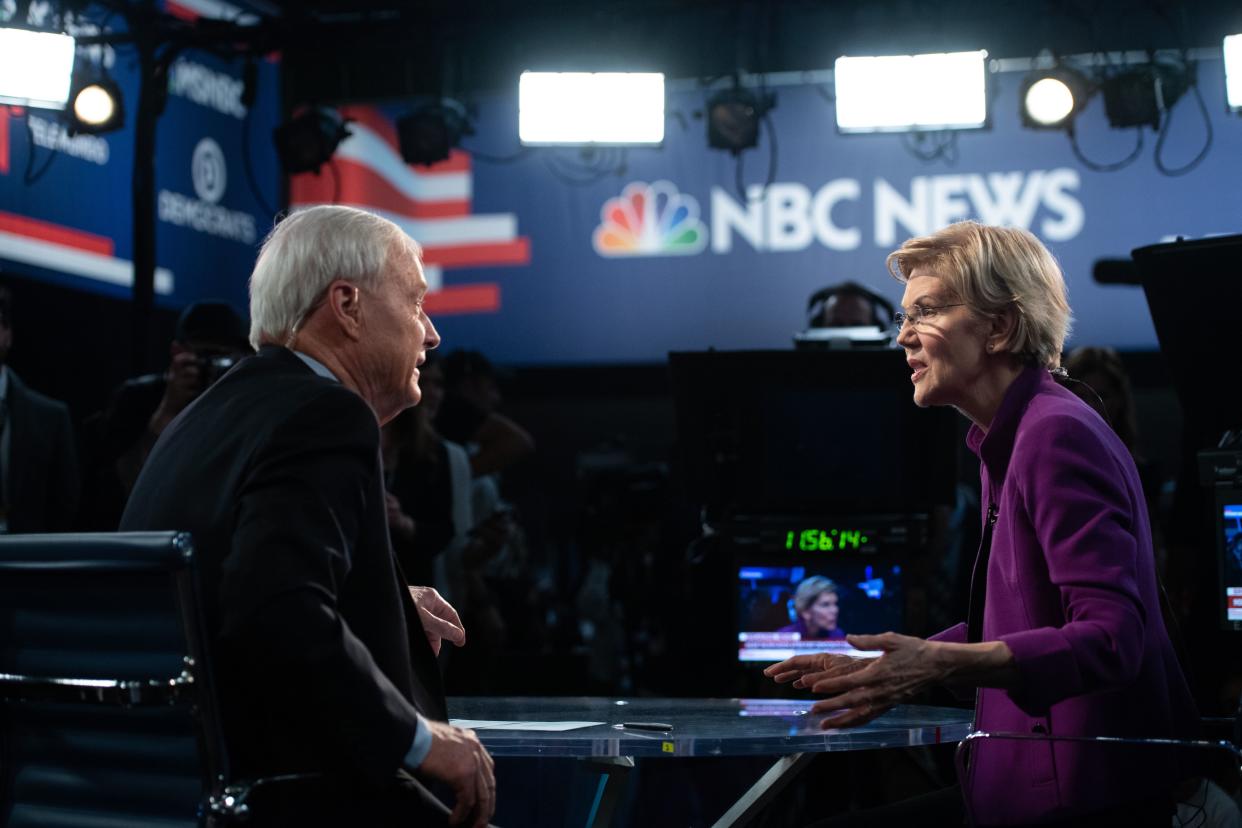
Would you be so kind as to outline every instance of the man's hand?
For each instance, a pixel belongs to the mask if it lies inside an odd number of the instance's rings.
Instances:
[[[458,613],[433,587],[410,586],[410,593],[418,609],[423,628],[434,653],[438,655],[440,651],[442,640],[447,640],[458,647],[465,646],[466,635]]]
[[[204,390],[200,364],[197,354],[187,351],[182,351],[174,355],[165,374],[165,389],[162,399],[148,422],[148,430],[157,437],[177,415]]]
[[[185,351],[173,356],[165,375],[166,385],[165,391],[161,404],[174,415],[183,409],[203,391],[203,377],[199,357],[195,352]]]
[[[431,729],[432,743],[429,752],[417,770],[449,785],[453,790],[455,800],[449,824],[484,828],[492,817],[495,806],[494,762],[473,731],[460,729],[442,722],[426,721],[427,726]]]
[[[515,530],[515,523],[508,511],[497,511],[470,530],[470,536],[463,553],[463,562],[467,569],[478,568],[496,556],[512,540]]]
[[[390,492],[386,492],[386,507],[388,523],[391,531],[399,537],[407,541],[412,540],[416,533],[416,522],[403,509],[399,499]]]

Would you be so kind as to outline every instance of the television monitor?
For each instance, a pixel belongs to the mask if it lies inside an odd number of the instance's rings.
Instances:
[[[1220,510],[1220,582],[1222,605],[1222,622],[1227,629],[1242,631],[1242,491],[1238,491],[1218,505]]]
[[[769,559],[738,565],[737,659],[741,663],[762,666],[802,653],[835,652],[853,655],[872,655],[854,649],[845,639],[846,633],[877,633],[903,630],[904,598],[902,591],[903,567],[899,561],[857,556],[826,561],[797,561],[775,562]],[[806,597],[801,611],[797,603],[800,587]]]
[[[920,409],[913,403],[909,369],[900,350],[878,349],[835,351],[686,352],[669,354],[679,440],[690,500],[706,508],[709,520],[762,516],[901,514],[926,513],[933,505],[952,502],[955,482],[959,416],[949,408]]]
[[[1217,321],[1208,309],[1217,301],[1227,301],[1237,291],[1237,275],[1242,265],[1242,234],[1157,244],[1132,250],[1132,257],[1139,272],[1162,353],[1181,402],[1190,451],[1211,447],[1226,430],[1239,428],[1238,416],[1242,408],[1242,385],[1228,373],[1210,367],[1222,365],[1222,355],[1231,352],[1234,325]]]

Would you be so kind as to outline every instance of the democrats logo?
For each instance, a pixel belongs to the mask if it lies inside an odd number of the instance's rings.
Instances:
[[[227,183],[227,170],[223,153],[218,143],[209,137],[205,137],[197,143],[192,155],[191,166],[192,181],[195,192],[201,200],[214,204],[219,202],[224,194]]]
[[[700,253],[707,245],[707,230],[700,218],[698,203],[693,197],[680,193],[673,183],[666,181],[657,181],[652,183],[632,182],[625,187],[620,196],[609,199],[601,210],[601,223],[593,233],[593,246],[600,256],[611,257],[686,255]]]
[[[227,186],[227,168],[224,154],[219,144],[211,137],[204,137],[196,145],[191,155],[190,172],[195,198],[179,192],[160,190],[157,197],[157,214],[160,221],[198,232],[248,245],[256,242],[257,230],[255,217],[248,212],[232,210],[219,203],[225,194]]]

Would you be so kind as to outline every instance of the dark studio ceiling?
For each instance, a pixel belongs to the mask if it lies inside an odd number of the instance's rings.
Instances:
[[[1219,46],[1222,35],[1242,31],[1242,3],[1217,0],[1194,2],[1088,0],[881,0],[730,2],[699,0],[635,0],[487,2],[480,0],[433,0],[401,3],[390,0],[233,0],[263,16],[280,15],[290,35],[286,56],[286,98],[292,103],[396,98],[421,94],[468,95],[473,92],[510,87],[523,69],[642,69],[665,72],[671,78],[720,76],[735,72],[793,71],[826,68],[841,54],[892,54],[986,48],[993,57],[1030,57],[1047,48],[1058,54]]]

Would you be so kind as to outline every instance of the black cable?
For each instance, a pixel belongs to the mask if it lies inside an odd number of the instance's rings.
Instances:
[[[610,175],[623,175],[626,169],[626,158],[624,150],[620,148],[606,148],[615,151],[616,162],[612,161],[613,155],[602,152],[590,163],[576,164],[555,153],[545,155],[545,165],[558,179],[573,186],[583,186],[597,182]]]
[[[769,166],[767,175],[758,195],[754,200],[758,201],[764,198],[767,190],[775,180],[778,164],[778,146],[775,129],[769,115],[765,113],[761,118],[762,122],[766,129],[769,143]],[[751,200],[744,186],[743,161],[745,150],[736,153],[735,168],[735,187],[742,202],[746,203]]]
[[[1190,172],[1204,160],[1213,144],[1214,134],[1210,116],[1198,84],[1196,64],[1189,84],[1198,104],[1202,116],[1206,134],[1203,146],[1195,157],[1181,167],[1169,168],[1162,159],[1164,145],[1172,120],[1172,113],[1176,103],[1166,111],[1164,121],[1159,131],[1154,152],[1154,160],[1157,170],[1164,175],[1172,177],[1180,176]]]
[[[333,195],[330,204],[336,204],[340,201],[341,187],[341,183],[339,170],[334,159],[329,159],[326,164],[332,174],[333,180]]]
[[[469,154],[472,159],[476,159],[487,163],[502,164],[506,164],[521,160],[529,155],[534,148],[529,146],[523,146],[515,153],[505,156],[497,156],[483,153],[461,145],[461,149]]]
[[[956,163],[958,159],[957,140],[957,131],[944,130],[935,132],[908,132],[903,134],[902,141],[904,148],[912,155],[920,160],[927,162],[942,160],[951,165]],[[929,149],[924,149],[922,145],[934,140],[933,146]]]
[[[1086,168],[1099,172],[1110,172],[1119,170],[1131,164],[1137,159],[1143,148],[1144,140],[1141,128],[1135,128],[1137,138],[1135,147],[1129,155],[1117,162],[1102,163],[1091,160],[1084,155],[1077,141],[1076,132],[1071,125],[1067,132],[1074,155]]]
[[[744,186],[743,163],[744,151],[739,151],[735,158],[735,188],[741,201],[745,204],[749,200]]]
[[[34,169],[34,162],[36,151],[33,128],[30,121],[30,114],[28,110],[25,117],[28,143],[27,161],[23,179],[24,185],[29,186],[35,184],[48,170],[59,153],[55,149],[49,148],[46,159],[36,173]]]
[[[255,199],[266,214],[276,218],[276,212],[267,201],[258,187],[258,182],[255,178],[255,166],[251,165],[250,152],[250,114],[255,108],[252,101],[246,108],[246,114],[241,117],[241,167],[246,170],[246,184],[250,186],[250,193]]]

